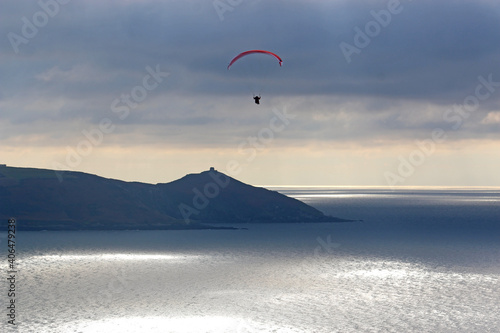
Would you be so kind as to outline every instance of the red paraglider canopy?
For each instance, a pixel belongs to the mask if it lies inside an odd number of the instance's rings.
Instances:
[[[232,65],[239,59],[249,54],[257,53],[261,53],[266,54],[273,56],[278,59],[280,67],[282,64],[282,60],[279,56],[272,52],[264,50],[249,50],[251,51],[246,51],[241,53],[234,58],[227,67],[228,71]]]

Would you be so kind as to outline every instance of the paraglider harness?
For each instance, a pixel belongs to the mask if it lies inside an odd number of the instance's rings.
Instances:
[[[254,96],[253,98],[256,104],[260,104],[260,101],[261,97],[259,96]]]

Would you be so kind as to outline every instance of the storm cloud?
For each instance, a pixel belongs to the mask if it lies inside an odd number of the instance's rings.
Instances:
[[[500,4],[496,1],[353,1],[117,1],[95,1],[41,0],[36,2],[10,1],[3,2],[0,24],[1,38],[0,91],[0,144],[9,163],[49,167],[54,160],[62,164],[68,147],[75,149],[85,136],[109,121],[110,130],[86,158],[98,160],[98,151],[146,147],[168,150],[188,149],[194,154],[205,149],[237,152],[240,143],[267,126],[274,107],[297,116],[283,132],[276,135],[268,148],[321,150],[325,147],[367,149],[392,148],[405,142],[410,150],[414,141],[427,139],[437,127],[447,132],[446,150],[459,143],[497,144],[500,122]],[[226,66],[235,54],[250,49],[269,49],[284,59],[281,69],[273,60],[258,56],[227,71]],[[43,146],[55,154],[40,161],[14,152]],[[255,106],[251,96],[256,93],[263,94],[262,105]],[[159,81],[151,71],[165,73]],[[208,161],[205,157],[197,166],[203,169]],[[249,178],[257,180],[257,169]],[[386,169],[392,168],[387,159]]]

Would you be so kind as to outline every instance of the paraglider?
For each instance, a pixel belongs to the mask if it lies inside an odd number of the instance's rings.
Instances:
[[[242,52],[232,59],[227,68],[229,70],[233,64],[241,58],[251,54],[257,54],[255,53],[266,54],[272,56],[278,60],[280,67],[282,66],[282,59],[276,54],[272,52],[264,50],[250,50],[248,51]],[[255,104],[260,104],[261,95],[255,96],[254,94],[253,100],[254,98]]]

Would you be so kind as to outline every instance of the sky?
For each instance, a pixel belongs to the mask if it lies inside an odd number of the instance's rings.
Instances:
[[[111,178],[152,183],[170,182],[189,173],[199,173],[212,167],[242,181],[255,185],[402,186],[500,186],[500,3],[496,0],[455,1],[447,0],[331,1],[193,0],[171,1],[133,0],[47,0],[33,1],[4,0],[0,1],[0,162],[12,166],[81,171]],[[271,50],[284,60],[281,68],[275,58],[260,54],[240,58],[228,71],[227,64],[240,52],[255,49]],[[262,95],[260,106],[253,102],[254,93]]]

